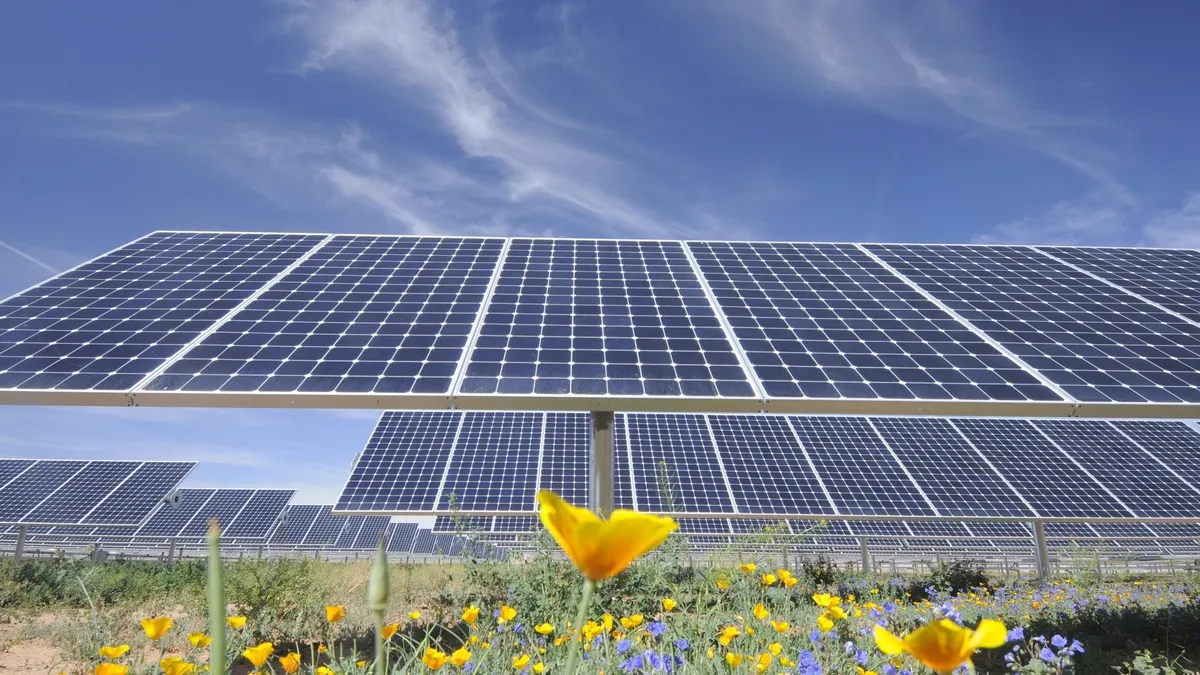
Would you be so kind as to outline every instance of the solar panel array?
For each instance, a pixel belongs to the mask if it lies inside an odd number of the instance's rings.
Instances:
[[[172,462],[0,459],[0,522],[13,524],[135,527],[144,522],[158,503],[176,488],[195,466],[195,462]]]
[[[1193,251],[1026,246],[754,243],[464,237],[154,232],[0,303],[0,398],[9,402],[341,406],[349,395],[362,407],[594,408],[601,399],[616,408],[705,412],[882,412],[887,405],[908,412],[968,402],[981,414],[1013,414],[1013,404],[1066,413],[1079,404],[1124,404],[1122,414],[1160,416],[1164,404],[1200,404],[1200,253]],[[1102,418],[1104,406],[1087,406],[1084,413]]]
[[[1200,430],[1189,422],[971,418],[625,413],[615,416],[614,470],[617,507],[664,513],[747,517],[838,518],[903,517],[1029,520],[1042,519],[1200,519]],[[586,413],[465,412],[387,412],[358,461],[335,511],[370,513],[441,513],[433,532],[500,532],[499,523],[536,512],[536,495],[546,463],[528,448],[535,438],[551,436],[553,426],[578,430]],[[412,492],[432,495],[451,483],[468,495],[476,482],[481,492],[448,508],[448,500],[395,498],[392,481],[403,482]],[[571,434],[574,442],[553,449],[578,457],[578,483],[586,479],[589,442],[584,434]],[[416,477],[411,469],[429,456],[445,457],[436,470]],[[924,536],[937,528],[918,526],[903,535]],[[586,504],[586,489],[569,501]],[[411,442],[436,436],[438,444]],[[485,476],[472,467],[491,467]],[[485,429],[487,443],[477,441]]]
[[[181,489],[179,505],[162,503],[142,526],[132,533],[133,538],[182,539],[202,539],[207,533],[209,520],[215,518],[221,527],[223,536],[243,540],[265,540],[273,535],[286,506],[294,494],[292,490],[210,489]]]

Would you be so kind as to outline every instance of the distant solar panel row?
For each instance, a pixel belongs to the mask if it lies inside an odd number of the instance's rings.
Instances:
[[[628,413],[616,415],[614,466],[616,506],[644,511],[689,514],[1007,518],[1031,519],[1126,519],[1157,518],[1200,519],[1200,432],[1189,422],[959,418],[724,415]],[[386,412],[354,469],[335,510],[349,512],[461,512],[462,518],[439,519],[435,531],[497,531],[499,519],[469,517],[474,514],[535,512],[537,488],[556,489],[574,504],[587,504],[587,462],[573,462],[578,471],[566,485],[545,481],[536,440],[549,434],[555,424],[577,429],[587,414],[500,412]],[[589,455],[588,438],[579,434],[571,445],[553,448],[584,459]]]
[[[18,524],[135,527],[142,523],[161,500],[175,489],[195,466],[195,462],[152,462],[128,461],[0,459],[0,522]]]
[[[212,489],[184,489],[179,491],[181,501],[176,505],[163,503],[133,534],[134,538],[187,539],[200,539],[207,535],[209,519],[216,519],[225,538],[244,540],[265,540],[272,535],[288,503],[294,495],[294,490]]]
[[[410,404],[430,408],[502,398],[516,407],[545,407],[540,400],[551,396],[584,408],[597,399],[617,399],[646,408],[683,398],[697,411],[815,411],[812,402],[919,402],[1200,404],[1200,253],[1182,250],[950,245],[753,243],[460,237],[155,232],[0,303],[0,392],[9,401],[190,403],[220,395],[246,404],[273,396],[289,405],[333,405],[330,396],[363,395],[362,405]]]

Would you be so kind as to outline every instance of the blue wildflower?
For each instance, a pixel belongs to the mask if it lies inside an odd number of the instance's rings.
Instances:
[[[1039,653],[1039,657],[1043,660],[1048,662],[1052,662],[1056,660],[1056,655],[1051,649],[1047,647],[1043,647]]]
[[[513,626],[513,633],[519,634],[523,632],[524,628],[523,623],[518,623]]]
[[[1008,642],[1020,641],[1024,640],[1024,632],[1023,627],[1018,626],[1012,629],[1008,632],[1007,639]]]
[[[647,631],[655,638],[659,637],[668,630],[666,624],[661,622],[652,622],[647,627]]]
[[[1065,637],[1056,634],[1051,638],[1050,642],[1053,647],[1057,649],[1061,649],[1067,646],[1068,642]]]
[[[647,659],[655,670],[661,670],[665,669],[665,662],[661,655],[650,649],[646,654]]]
[[[638,654],[622,663],[620,667],[627,672],[633,672],[642,669],[644,665],[644,660],[642,654]]]
[[[890,600],[884,602],[882,606],[884,612],[890,614],[895,612],[896,608],[895,604]]]
[[[690,647],[690,643],[684,638],[680,638],[674,642],[674,646],[681,651],[687,651]]]
[[[809,636],[810,642],[815,644],[821,641],[821,631],[817,628],[813,628]]]
[[[630,646],[630,640],[626,638],[619,641],[616,645],[616,649],[618,654],[625,654],[629,650]]]
[[[852,641],[846,641],[843,646],[846,654],[853,654],[856,649],[856,644]]]
[[[858,665],[862,666],[866,666],[868,660],[868,656],[866,652],[860,649],[858,649],[855,654],[855,660]]]
[[[1073,640],[1069,648],[1069,653],[1084,653],[1084,648],[1082,644],[1079,640]]]

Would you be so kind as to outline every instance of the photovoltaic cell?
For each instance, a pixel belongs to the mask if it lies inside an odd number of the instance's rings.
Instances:
[[[898,270],[1080,401],[1147,402],[1200,402],[1200,328],[1156,307],[1096,280],[1031,248],[1006,246],[871,245],[867,247]]]
[[[287,508],[284,515],[284,523],[272,540],[272,544],[287,545],[299,545],[303,544],[305,537],[322,511],[330,511],[330,505],[292,505]]]
[[[614,416],[613,429],[613,455],[614,499],[615,507],[633,510],[635,506],[633,500],[633,482],[630,470],[631,455],[628,440],[627,421],[625,415],[619,414]]]
[[[913,483],[905,474],[865,418],[843,417],[814,417],[798,416],[790,419],[801,443],[829,491],[839,513],[850,515],[936,515]]]
[[[73,460],[40,461],[7,484],[0,492],[0,522],[17,523],[47,497],[86,466],[89,462]]]
[[[1195,292],[1200,286],[1200,251],[1180,249],[1073,247],[1037,247],[1057,258],[1087,271],[1194,321],[1200,321],[1200,296]]]
[[[116,461],[112,462],[90,462],[43,500],[35,509],[24,515],[22,520],[32,523],[77,523],[94,508],[120,484],[130,476],[134,470],[140,466],[139,462]],[[146,513],[141,513],[139,518],[130,524],[137,525]]]
[[[1034,515],[1009,485],[975,453],[965,438],[945,419],[922,418],[879,417],[870,419],[875,429],[908,469],[910,475],[941,514],[959,516],[1030,516]]]
[[[707,417],[740,513],[802,514],[835,514],[786,419],[776,416],[744,415],[713,415]]]
[[[714,535],[730,535],[730,524],[728,519],[718,518],[679,518],[677,522],[680,534],[695,536]]]
[[[711,437],[703,416],[688,414],[673,415],[625,414],[637,510],[650,512],[717,513],[732,513],[732,503],[728,487],[718,467]]]
[[[412,551],[417,529],[417,523],[403,523],[394,523],[389,527],[392,531],[389,539],[388,548],[388,552],[395,553],[408,553]]]
[[[951,422],[970,440],[973,445],[1040,515],[1050,517],[1130,517],[1134,515],[1118,503],[1091,478],[1070,461],[1028,421],[1005,419],[955,419]]]
[[[729,519],[729,525],[734,535],[748,535],[788,537],[792,533],[786,521],[780,520],[758,519],[742,519]]]
[[[679,242],[514,239],[510,246],[459,391],[463,394],[750,397],[755,394]]]
[[[1086,523],[1056,523],[1052,522],[1044,524],[1045,534],[1048,539],[1068,540],[1092,540],[1097,539],[1101,536]]]
[[[1200,493],[1179,479],[1107,422],[1088,420],[1059,421],[1053,420],[1037,420],[1032,423],[1039,428],[1081,465],[1127,507],[1142,517],[1200,517]]]
[[[852,534],[856,536],[891,537],[909,537],[913,534],[904,522],[884,521],[848,521],[847,524]]]
[[[367,516],[349,516],[345,519],[343,528],[331,548],[339,550],[347,550],[352,549],[354,544],[363,525],[366,521]]]
[[[333,515],[330,509],[323,506],[312,526],[305,536],[303,545],[315,547],[331,547],[337,539],[344,526],[347,519],[346,517]]]
[[[84,518],[82,522],[97,525],[140,525],[161,501],[179,485],[195,466],[194,462],[155,462],[143,462],[135,471]]]
[[[929,399],[934,400],[1062,400],[1055,392],[852,244],[828,244],[688,242],[690,248],[769,398]]]
[[[11,481],[34,464],[36,460],[24,459],[0,459],[0,490]]]
[[[509,516],[501,516],[495,518],[493,529],[494,532],[529,533],[534,533],[539,531],[543,528],[538,517]]]
[[[366,236],[336,236],[185,354],[145,388],[158,391],[315,392],[413,394],[447,394],[503,245],[503,239],[487,238]]]
[[[1200,524],[1190,523],[1153,523],[1145,526],[1149,529],[1159,538],[1172,538],[1170,537],[1195,539],[1200,537]]]
[[[295,490],[257,490],[249,499],[234,521],[222,531],[223,537],[230,538],[261,539],[269,537],[273,532],[285,508],[295,494]]]
[[[589,416],[584,413],[545,413],[545,432],[542,452],[541,489],[552,490],[572,505],[587,505],[590,495],[590,463],[591,425]]]
[[[951,522],[912,521],[905,523],[915,536],[922,537],[970,537],[972,534],[963,523]]]
[[[181,537],[203,538],[207,535],[210,519],[216,519],[223,533],[233,524],[238,515],[247,504],[256,491],[248,489],[221,489],[215,491],[209,500],[197,510],[192,518],[188,523],[177,535]]]
[[[431,555],[434,542],[434,536],[430,530],[425,528],[419,528],[414,539],[413,554]]]
[[[1146,524],[1138,523],[1098,523],[1089,523],[1090,527],[1101,537],[1110,538],[1139,537],[1152,537],[1157,536],[1155,532],[1149,528]]]
[[[210,489],[181,489],[179,493],[180,499],[177,505],[161,504],[157,509],[137,531],[135,537],[160,537],[164,538],[177,536],[198,511],[217,491]]]
[[[335,508],[340,511],[369,510],[432,510],[462,416],[462,414],[448,411],[406,412],[385,412],[356,464]]]
[[[131,388],[255,291],[324,239],[314,235],[155,232],[0,303],[0,389],[40,389],[117,391]]]
[[[494,517],[484,516],[469,517],[465,516],[436,516],[432,531],[436,534],[466,532],[488,532],[493,529]]]
[[[1032,532],[1027,525],[1022,523],[1000,522],[971,522],[967,526],[975,536],[997,538],[1003,537],[1024,538],[1033,537]]]
[[[1140,446],[1169,467],[1193,486],[1200,486],[1200,434],[1192,427],[1182,422],[1160,421],[1119,421],[1112,423]]]
[[[390,518],[386,516],[369,516],[365,520],[353,544],[353,548],[361,550],[372,550],[376,548],[378,544],[378,539],[381,531],[386,531]]]
[[[442,509],[521,511],[535,510],[538,460],[540,452],[543,414],[515,412],[467,412],[463,420],[438,507]]]

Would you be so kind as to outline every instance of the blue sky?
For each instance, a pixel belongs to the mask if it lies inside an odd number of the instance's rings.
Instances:
[[[1083,2],[1026,3],[733,0],[665,0],[653,3],[476,1],[238,2],[19,3],[3,10],[0,39],[0,296],[12,293],[153,229],[191,229],[749,239],[1120,244],[1200,247],[1200,98],[1191,84],[1200,49],[1194,35],[1200,4]],[[300,501],[333,501],[376,416],[370,412],[16,408],[0,408],[0,454],[11,456],[179,457],[203,461],[190,485],[297,487]]]

